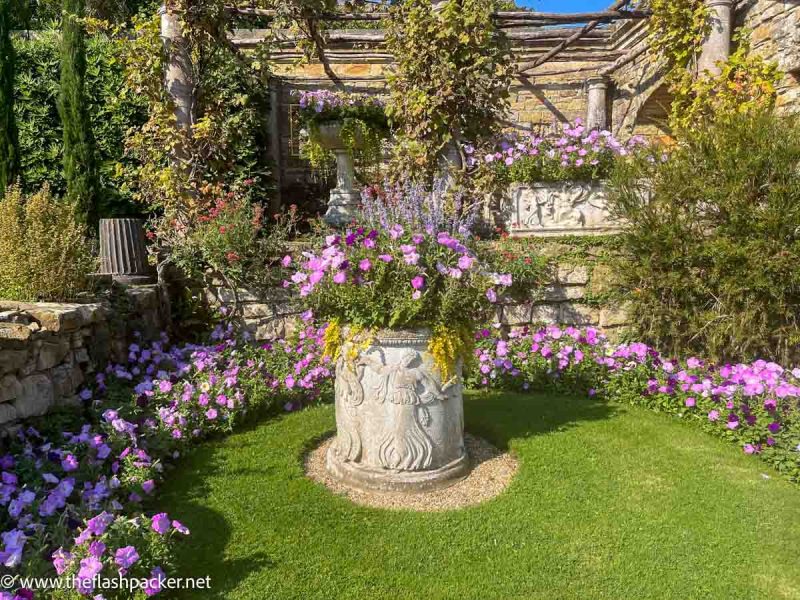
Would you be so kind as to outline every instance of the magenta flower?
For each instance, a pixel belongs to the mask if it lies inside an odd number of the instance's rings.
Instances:
[[[294,378],[290,375],[286,377],[284,381],[287,388],[290,389],[294,388],[295,384],[296,383]]]
[[[160,593],[163,583],[166,578],[166,574],[160,567],[156,567],[151,572],[150,577],[147,581],[147,584],[144,589],[145,595],[149,597]]]
[[[392,262],[394,258],[390,255],[384,254],[378,257],[382,262],[387,263],[387,264]]]
[[[486,291],[486,296],[490,303],[496,303],[497,301],[497,296],[496,291],[493,289],[495,288],[491,288]]]
[[[343,284],[347,281],[347,276],[345,272],[343,271],[339,271],[334,275],[333,279],[334,283],[339,284]]]
[[[694,397],[687,397],[685,400],[685,406],[690,408],[696,406],[696,401]]]
[[[214,407],[210,408],[206,411],[205,416],[210,420],[215,420],[218,416],[218,412]]]
[[[62,469],[66,472],[71,472],[77,470],[79,467],[79,462],[77,458],[72,454],[68,454],[62,459],[61,463]]]
[[[166,513],[160,513],[152,516],[151,523],[152,529],[161,535],[165,535],[170,529],[171,525],[171,521]]]
[[[425,284],[425,279],[422,275],[418,275],[411,280],[411,283],[412,287],[416,290],[422,290]]]
[[[718,410],[712,410],[708,413],[708,417],[709,421],[714,422],[718,420],[720,418],[720,414]]]
[[[188,535],[190,534],[190,530],[184,525],[180,522],[176,520],[172,520],[172,526],[175,530],[184,535]]]
[[[284,268],[288,268],[292,263],[292,257],[289,255],[285,255],[287,256],[284,256],[281,262],[281,263]]]
[[[139,560],[139,556],[134,546],[127,546],[118,549],[115,553],[115,563],[123,569],[128,569]],[[163,533],[159,531],[163,535]]]
[[[359,269],[362,271],[367,272],[372,268],[372,264],[370,260],[366,258],[359,262]]]

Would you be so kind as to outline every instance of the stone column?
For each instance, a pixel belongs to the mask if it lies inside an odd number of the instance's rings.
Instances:
[[[733,0],[705,0],[710,14],[711,30],[704,41],[701,55],[698,61],[698,73],[702,73],[707,70],[713,75],[719,75],[720,69],[716,63],[727,60],[731,52],[733,13]]]
[[[609,125],[607,95],[608,95],[609,81],[606,77],[598,77],[587,80],[588,90],[586,128],[590,130],[601,129],[608,129]]]
[[[177,124],[180,129],[188,130],[194,122],[194,104],[193,91],[194,87],[192,65],[188,47],[181,30],[181,22],[177,14],[170,10],[163,4],[159,10],[161,21],[161,37],[168,57],[165,75],[165,87],[174,105]]]

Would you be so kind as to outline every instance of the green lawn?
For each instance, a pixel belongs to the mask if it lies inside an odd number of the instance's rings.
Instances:
[[[304,478],[301,462],[304,450],[334,427],[333,407],[320,407],[271,421],[199,449],[170,474],[157,506],[185,522],[193,531],[179,558],[178,576],[211,576],[214,593],[202,597],[243,600],[422,599],[691,599],[800,598],[800,490],[779,478],[739,450],[667,416],[575,398],[504,394],[469,397],[466,408],[467,429],[518,455],[522,468],[509,489],[496,500],[467,510],[445,513],[391,512],[358,507]]]

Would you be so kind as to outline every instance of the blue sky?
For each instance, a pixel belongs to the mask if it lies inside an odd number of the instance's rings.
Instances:
[[[521,6],[544,12],[576,12],[598,10],[606,8],[613,3],[613,0],[517,0],[517,4]]]

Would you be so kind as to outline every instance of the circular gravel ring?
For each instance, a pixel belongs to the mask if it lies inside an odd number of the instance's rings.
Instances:
[[[326,457],[328,449],[333,441],[333,437],[328,438],[306,455],[305,463],[306,475],[313,480],[322,484],[334,493],[346,497],[354,503],[363,506],[394,510],[408,510],[426,512],[435,512],[453,510],[476,505],[496,497],[506,489],[513,479],[519,468],[519,462],[508,453],[502,452],[485,440],[466,434],[465,444],[472,468],[467,476],[444,489],[421,492],[386,492],[366,491],[350,487],[330,475],[326,468]]]

